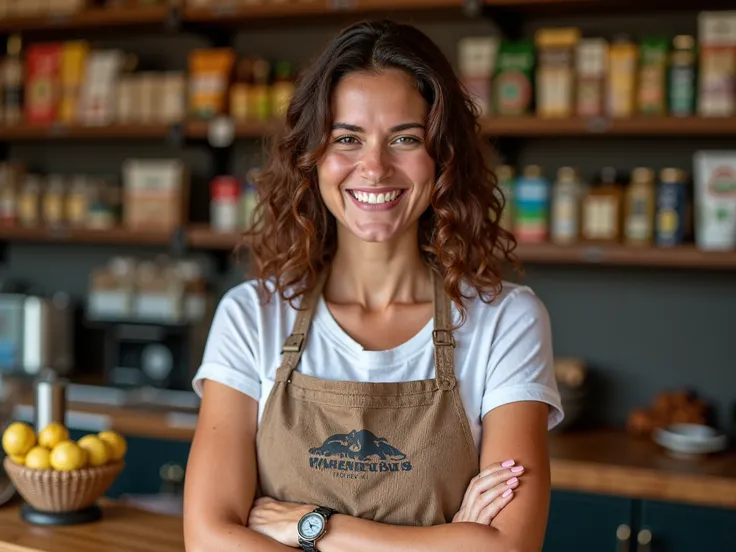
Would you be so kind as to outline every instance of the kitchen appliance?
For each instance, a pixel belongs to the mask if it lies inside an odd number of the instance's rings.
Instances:
[[[116,387],[130,388],[149,387],[174,390],[190,390],[192,377],[202,355],[206,334],[201,323],[169,324],[153,324],[141,322],[103,323],[96,321],[94,325],[103,327],[105,348],[105,384]]]
[[[73,343],[74,311],[67,294],[57,293],[50,297],[19,293],[0,293],[0,372],[36,375],[44,368],[50,368],[60,375],[68,375],[73,367]]]

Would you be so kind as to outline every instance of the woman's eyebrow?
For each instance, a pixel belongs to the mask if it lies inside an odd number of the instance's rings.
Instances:
[[[414,122],[408,122],[396,125],[389,130],[392,132],[398,132],[410,129],[425,129],[425,124]],[[363,133],[366,131],[361,127],[359,126],[341,122],[337,122],[332,125],[332,130],[340,129],[355,132]]]

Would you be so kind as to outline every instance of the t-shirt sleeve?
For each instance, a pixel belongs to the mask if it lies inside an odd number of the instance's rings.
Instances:
[[[205,346],[202,362],[195,375],[192,384],[194,390],[201,398],[205,379],[216,381],[233,388],[259,401],[261,392],[261,381],[258,369],[257,353],[258,333],[254,308],[250,303],[248,291],[243,287],[237,287],[224,295],[216,309]]]
[[[561,422],[564,415],[554,373],[554,360],[550,319],[548,313],[540,299],[529,288],[516,288],[502,303],[495,331],[486,375],[485,388],[482,401],[481,418],[492,409],[512,402],[532,400],[547,403],[549,407],[548,429],[551,429]]]

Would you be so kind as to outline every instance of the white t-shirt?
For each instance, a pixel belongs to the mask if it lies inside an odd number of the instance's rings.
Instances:
[[[455,373],[476,446],[480,450],[481,420],[488,411],[504,404],[528,399],[549,404],[548,428],[552,428],[562,420],[563,412],[553,370],[553,351],[549,316],[544,306],[529,287],[504,282],[503,290],[489,305],[475,297],[467,303],[467,320],[455,333]],[[201,364],[193,380],[193,389],[201,397],[203,379],[210,379],[236,389],[258,401],[260,421],[281,360],[281,348],[295,321],[296,311],[276,295],[267,304],[263,304],[255,280],[238,285],[227,292],[216,309]],[[429,321],[418,334],[393,349],[382,351],[365,350],[343,330],[332,316],[322,296],[318,301],[298,370],[306,375],[324,379],[353,381],[398,382],[434,378],[434,360],[432,340],[433,320]],[[459,313],[453,304],[452,311],[455,322],[459,322]]]

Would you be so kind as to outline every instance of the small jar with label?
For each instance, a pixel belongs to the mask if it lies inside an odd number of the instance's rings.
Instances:
[[[4,164],[0,164],[0,226],[11,226],[15,225],[17,218],[17,204],[18,200],[15,188],[10,178],[8,166]]]
[[[577,241],[579,234],[580,205],[581,187],[576,170],[571,167],[561,167],[558,171],[557,180],[553,186],[552,199],[551,234],[551,241],[560,244],[568,244]]]
[[[683,243],[691,225],[686,173],[682,170],[675,168],[665,168],[660,173],[660,181],[657,193],[657,201],[655,227],[655,239],[656,245],[664,247],[679,245]]]
[[[238,207],[240,191],[240,187],[237,179],[232,176],[220,176],[213,179],[210,186],[211,192],[210,215],[210,224],[213,230],[221,232],[231,232],[236,230],[238,226]]]
[[[632,180],[626,192],[626,210],[624,230],[625,242],[630,245],[649,245],[653,242],[654,230],[655,196],[654,172],[651,168],[639,167],[632,172]]]
[[[589,188],[583,199],[582,206],[582,218],[581,235],[584,240],[595,243],[602,243],[619,242],[621,234],[621,224],[623,201],[623,191],[617,180],[617,173],[614,167],[605,167],[601,172],[598,181]]]

